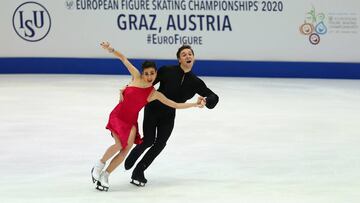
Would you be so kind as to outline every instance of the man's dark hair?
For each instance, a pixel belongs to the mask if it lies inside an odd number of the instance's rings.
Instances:
[[[153,69],[157,70],[156,63],[153,61],[149,61],[147,60],[143,62],[142,65],[142,70],[144,70],[148,68],[155,68]]]
[[[179,59],[180,58],[180,54],[182,50],[186,49],[190,49],[193,55],[194,55],[194,52],[190,45],[182,45],[178,50],[176,54],[177,58]]]

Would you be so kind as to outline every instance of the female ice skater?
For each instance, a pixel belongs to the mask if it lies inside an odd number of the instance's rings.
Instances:
[[[96,189],[103,191],[108,191],[109,185],[108,179],[109,175],[124,159],[133,145],[135,143],[139,145],[142,141],[138,132],[138,125],[137,121],[139,111],[149,102],[156,100],[158,100],[164,104],[173,108],[181,109],[193,107],[203,107],[205,104],[202,97],[199,97],[197,103],[177,103],[167,98],[161,93],[155,90],[152,84],[156,77],[156,67],[154,62],[145,61],[142,65],[142,73],[139,72],[128,60],[123,54],[111,47],[108,42],[102,42],[101,46],[120,59],[132,76],[132,80],[123,92],[123,99],[113,110],[110,115],[106,128],[110,130],[115,142],[115,143],[108,148],[103,156],[95,165],[92,169],[91,172],[93,183],[96,183]],[[107,168],[103,171],[106,162],[118,152],[119,152],[111,161]]]

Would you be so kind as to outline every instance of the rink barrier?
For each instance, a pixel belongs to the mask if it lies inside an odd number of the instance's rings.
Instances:
[[[197,60],[192,71],[201,76],[247,77],[266,77],[289,78],[321,78],[354,79],[360,79],[360,63],[320,62],[291,62],[269,61],[237,61],[203,60]],[[81,58],[0,58],[0,73],[7,74],[21,73],[22,74],[92,74],[128,74],[127,70],[122,65],[118,59]],[[177,60],[154,60],[159,68],[162,65],[176,64]],[[136,67],[140,67],[144,59],[129,59]]]

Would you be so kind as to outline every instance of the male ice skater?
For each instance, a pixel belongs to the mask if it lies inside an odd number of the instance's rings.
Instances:
[[[132,149],[125,162],[125,169],[128,170],[133,167],[136,161],[147,148],[150,148],[134,169],[132,175],[132,183],[138,186],[144,186],[147,182],[144,172],[165,147],[166,143],[170,136],[174,126],[175,113],[175,109],[168,107],[157,101],[154,101],[145,106],[143,125],[143,142]],[[162,92],[167,98],[177,102],[184,102],[189,99],[191,99],[196,93],[206,98],[204,101],[207,108],[211,109],[215,107],[218,102],[218,96],[206,86],[206,84],[191,71],[195,60],[192,48],[188,45],[183,45],[178,50],[176,54],[179,64],[174,66],[167,66],[161,67],[158,71],[157,77],[153,84],[160,82],[160,85],[158,91]]]

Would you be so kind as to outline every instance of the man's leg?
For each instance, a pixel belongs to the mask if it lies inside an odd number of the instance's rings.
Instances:
[[[126,170],[128,170],[133,167],[136,161],[146,149],[152,146],[155,141],[156,123],[156,118],[155,116],[150,114],[146,111],[144,112],[143,131],[143,141],[142,143],[137,145],[133,148],[128,156],[125,161],[124,166]]]
[[[166,118],[162,119],[159,124],[157,130],[157,135],[156,140],[154,144],[146,153],[139,163],[138,163],[133,172],[132,179],[137,180],[140,182],[146,183],[147,181],[145,177],[144,176],[144,172],[165,147],[167,141],[170,136],[174,126],[174,117],[169,117],[171,118]]]

